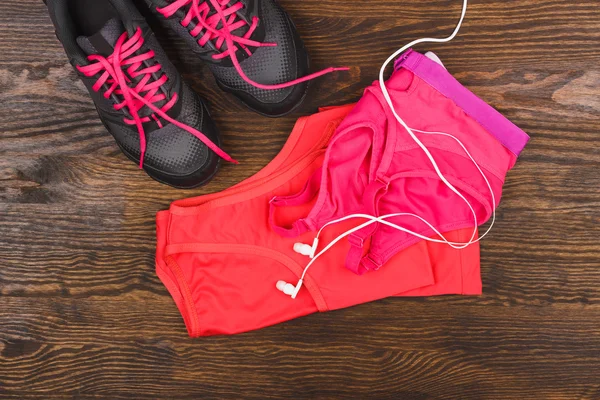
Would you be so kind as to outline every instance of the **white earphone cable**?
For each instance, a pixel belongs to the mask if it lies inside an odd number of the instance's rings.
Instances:
[[[490,191],[492,199],[492,222],[485,232],[476,239],[466,243],[454,242],[448,241],[441,232],[438,231],[435,227],[420,216],[410,213],[396,213],[384,215],[377,217],[366,214],[352,214],[326,223],[318,232],[316,238],[318,239],[325,228],[347,220],[360,218],[370,220],[344,233],[337,237],[331,242],[320,252],[316,254],[306,266],[300,279],[303,280],[310,266],[323,254],[342,239],[359,230],[374,223],[378,222],[396,229],[410,234],[427,241],[438,243],[444,243],[456,249],[463,249],[474,243],[478,242],[484,238],[491,230],[494,224],[496,216],[495,209],[495,196],[488,179],[463,144],[455,136],[442,132],[431,132],[414,129],[412,130],[427,134],[437,134],[451,137],[457,141],[474,164],[484,179]],[[386,220],[398,216],[412,216],[422,221],[443,240],[431,238],[397,225]]]
[[[491,195],[492,203],[492,222],[485,232],[476,239],[465,243],[450,242],[430,223],[418,215],[410,213],[397,213],[385,215],[377,217],[366,214],[352,214],[326,223],[318,232],[316,237],[319,238],[323,230],[327,227],[349,219],[358,218],[369,219],[373,223],[379,222],[394,228],[405,232],[425,240],[438,243],[445,243],[456,249],[462,249],[481,240],[491,231],[496,219],[495,206],[496,201],[495,196],[489,181],[479,166],[464,145],[453,135],[443,132],[431,132],[415,129],[411,130],[426,134],[431,134],[447,136],[453,138],[463,149],[469,158],[474,164],[484,179]],[[441,240],[433,239],[384,220],[400,216],[411,216],[420,220],[424,223],[439,236],[443,239]]]
[[[405,129],[411,137],[424,152],[430,161],[439,178],[450,190],[456,194],[467,204],[474,218],[474,229],[471,237],[467,243],[460,243],[448,241],[434,226],[420,216],[410,213],[394,213],[377,217],[366,214],[353,214],[329,222],[322,227],[317,234],[314,246],[318,243],[318,238],[326,227],[351,219],[358,218],[367,219],[368,221],[345,232],[334,239],[322,250],[314,256],[306,266],[291,298],[295,298],[302,285],[308,270],[314,262],[342,239],[374,223],[380,223],[410,234],[427,241],[447,244],[456,249],[462,249],[483,239],[491,230],[495,222],[496,216],[495,210],[496,202],[493,190],[487,178],[477,163],[460,140],[451,134],[444,132],[431,132],[410,128],[395,110],[391,97],[385,85],[384,73],[388,65],[399,55],[415,45],[426,42],[442,43],[451,41],[459,32],[467,11],[468,0],[463,0],[463,4],[460,19],[452,34],[445,38],[423,38],[412,41],[395,52],[385,61],[380,70],[379,81],[382,92],[387,103],[396,119]],[[477,234],[477,216],[473,207],[465,197],[444,177],[435,160],[427,148],[413,132],[451,137],[459,144],[476,167],[485,181],[490,191],[492,202],[492,222],[486,231],[479,238],[475,238]],[[438,235],[441,239],[433,239],[390,222],[386,219],[400,216],[410,216],[419,219]]]

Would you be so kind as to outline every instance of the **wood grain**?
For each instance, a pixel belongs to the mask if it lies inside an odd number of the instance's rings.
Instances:
[[[280,119],[265,119],[249,112],[217,88],[209,72],[172,33],[157,30],[159,38],[182,73],[198,92],[210,99],[217,124],[225,134],[225,146],[242,166],[225,166],[219,176],[205,188],[189,191],[175,190],[151,181],[121,154],[100,123],[88,95],[68,64],[41,1],[0,1],[0,273],[0,399],[408,399],[600,399],[600,90],[600,7],[597,1],[535,0],[472,0],[461,35],[449,44],[429,46],[460,81],[529,133],[533,138],[506,182],[496,228],[482,244],[483,297],[471,298],[390,299],[325,314],[314,315],[255,332],[235,336],[190,340],[171,298],[154,273],[154,214],[174,200],[224,189],[255,173],[279,152],[297,117],[314,112],[320,106],[354,102],[376,77],[380,63],[394,50],[413,38],[444,35],[452,30],[460,10],[460,1],[422,0],[324,0],[280,1],[292,15],[310,50],[314,70],[334,64],[352,66],[350,73],[332,75],[313,85],[307,102],[297,113]]]

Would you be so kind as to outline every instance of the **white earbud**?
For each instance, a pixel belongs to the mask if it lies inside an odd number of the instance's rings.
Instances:
[[[277,289],[284,293],[285,294],[291,296],[295,290],[295,286],[291,284],[284,281],[278,281],[276,285]]]
[[[301,279],[296,286],[293,285],[284,281],[278,281],[276,285],[277,289],[284,293],[284,294],[288,295],[292,297],[292,299],[295,299],[303,283],[303,280]]]
[[[430,51],[429,51],[425,53],[425,55],[426,57],[437,63],[445,69],[447,69],[446,68],[440,58],[434,53]]]
[[[314,256],[316,252],[318,245],[319,241],[316,237],[313,242],[312,246],[311,246],[307,244],[299,243],[295,243],[293,247],[294,251],[297,253],[307,256],[312,259]]]
[[[312,247],[310,245],[301,243],[295,243],[293,247],[293,248],[295,252],[309,257],[312,251]]]

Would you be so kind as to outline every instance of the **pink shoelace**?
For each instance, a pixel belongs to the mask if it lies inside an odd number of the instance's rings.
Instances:
[[[202,34],[197,44],[204,46],[208,41],[216,39],[215,46],[220,51],[225,42],[228,48],[222,53],[213,55],[213,59],[221,59],[229,56],[236,70],[245,82],[260,89],[269,90],[283,89],[303,82],[311,80],[335,71],[346,71],[350,68],[335,68],[331,67],[315,73],[287,82],[279,84],[267,85],[253,81],[244,73],[236,56],[239,45],[248,55],[252,54],[248,47],[272,47],[278,45],[274,43],[263,43],[249,39],[258,25],[259,18],[255,16],[250,25],[240,19],[238,21],[236,12],[245,6],[239,1],[229,6],[230,0],[176,0],[162,8],[156,10],[168,19],[179,10],[187,5],[191,5],[185,17],[181,22],[182,26],[187,27],[195,18],[197,23],[195,28],[189,32],[194,38]],[[248,26],[248,31],[242,36],[236,36],[231,32],[244,26]],[[216,11],[213,15],[209,16],[211,9]],[[217,29],[220,22],[222,27]]]
[[[152,81],[152,74],[159,72],[163,66],[158,64],[145,68],[141,68],[144,61],[152,59],[156,54],[151,50],[143,54],[131,56],[141,48],[144,42],[142,31],[139,27],[135,34],[129,39],[127,32],[123,33],[115,44],[114,51],[110,56],[106,57],[97,54],[88,56],[88,60],[93,63],[86,66],[77,66],[77,69],[87,77],[102,73],[94,85],[93,90],[98,92],[104,84],[110,85],[103,95],[107,99],[114,93],[123,97],[123,102],[114,105],[114,110],[120,110],[126,107],[133,119],[124,118],[124,122],[129,125],[136,125],[139,134],[141,155],[139,167],[143,167],[147,143],[143,123],[154,120],[161,129],[162,124],[156,115],[178,127],[185,130],[200,140],[220,157],[230,162],[237,164],[237,162],[210,140],[201,132],[172,118],[166,113],[176,104],[178,97],[176,92],[160,109],[153,104],[167,99],[163,93],[159,93],[160,87],[168,81],[168,77],[164,74],[157,80]],[[139,111],[145,106],[149,107],[154,113],[149,117],[139,117]],[[142,77],[135,86],[130,87],[131,78]],[[125,67],[129,77],[123,72]]]

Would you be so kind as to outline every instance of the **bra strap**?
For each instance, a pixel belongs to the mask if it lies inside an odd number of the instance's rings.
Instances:
[[[294,195],[286,196],[274,196],[269,203],[269,223],[272,229],[280,236],[290,238],[299,236],[309,231],[310,228],[304,218],[293,222],[291,226],[287,227],[283,227],[276,224],[275,219],[275,212],[278,207],[294,206],[298,206],[306,204],[313,200],[319,191],[322,177],[322,167],[315,171],[302,190]]]
[[[370,259],[368,255],[363,257],[365,242],[367,242],[377,230],[379,223],[376,222],[348,236],[348,240],[350,244],[350,249],[347,255],[345,264],[346,268],[360,276],[369,270],[378,270],[380,266]],[[367,214],[375,216],[379,216],[379,203],[381,199],[387,192],[390,180],[385,177],[379,177],[367,186],[364,197],[364,209]]]

